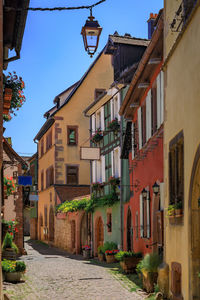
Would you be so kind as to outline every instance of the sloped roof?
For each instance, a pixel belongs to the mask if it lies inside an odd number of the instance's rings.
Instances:
[[[55,185],[55,190],[59,198],[62,203],[66,201],[70,201],[76,198],[80,198],[78,199],[82,198],[80,197],[84,198],[88,196],[90,192],[90,185]]]
[[[3,138],[3,149],[8,156],[11,160],[11,161],[15,162],[13,161],[16,160],[22,165],[27,167],[27,164],[23,158],[17,154],[11,146],[7,141],[6,138]]]

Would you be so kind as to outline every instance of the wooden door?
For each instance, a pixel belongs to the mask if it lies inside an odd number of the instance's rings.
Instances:
[[[97,224],[97,249],[98,247],[98,246],[103,245],[104,241],[104,229],[103,222],[101,217],[99,217]]]

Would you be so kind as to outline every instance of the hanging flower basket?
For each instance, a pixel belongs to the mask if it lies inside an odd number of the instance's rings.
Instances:
[[[9,72],[7,77],[5,74],[3,77],[4,97],[3,116],[4,121],[8,121],[12,118],[10,114],[12,114],[16,115],[15,112],[17,110],[22,106],[26,99],[25,98],[23,91],[25,87],[24,83],[21,77],[18,77],[14,71],[13,73]]]
[[[120,178],[119,177],[115,177],[111,176],[109,179],[109,182],[110,184],[115,186],[120,184]]]
[[[14,181],[12,177],[7,177],[9,176],[5,177],[4,178],[4,192],[6,197],[10,196],[11,195],[15,192],[16,186]]]
[[[103,139],[103,135],[101,130],[99,128],[93,136],[92,136],[91,140],[93,143],[97,143],[101,141]]]
[[[118,120],[116,119],[112,120],[109,124],[108,122],[108,127],[106,127],[110,130],[115,132],[119,130],[120,126],[120,124]]]

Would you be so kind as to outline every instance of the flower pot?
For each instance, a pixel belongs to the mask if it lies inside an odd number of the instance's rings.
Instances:
[[[101,253],[98,253],[98,257],[99,261],[103,262],[105,259],[105,255]]]
[[[83,257],[88,259],[89,257],[90,259],[90,250],[83,250]]]
[[[156,272],[143,272],[143,288],[147,291],[145,292],[150,293],[154,291],[154,285],[157,284],[158,273]]]
[[[12,260],[15,261],[17,257],[17,255],[14,249],[10,248],[6,248],[6,249],[2,251],[2,259]]]
[[[182,216],[183,212],[182,214],[182,209],[175,209],[175,216],[177,217],[178,216]]]
[[[140,262],[141,258],[131,257],[127,257],[122,261],[120,261],[120,265],[125,272],[128,273],[134,272],[138,263]]]
[[[106,262],[108,263],[112,263],[116,262],[115,255],[106,255]]]
[[[5,88],[4,91],[4,101],[6,101],[10,103],[12,98],[12,89],[10,88]]]
[[[22,274],[22,272],[6,272],[5,275],[5,281],[10,282],[19,282],[21,278]]]

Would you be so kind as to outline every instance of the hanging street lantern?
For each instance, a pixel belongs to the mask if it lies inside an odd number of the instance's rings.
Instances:
[[[144,187],[142,191],[142,196],[143,198],[147,198],[147,191]]]
[[[96,51],[98,47],[99,39],[102,29],[99,24],[98,21],[94,20],[94,18],[92,15],[92,9],[90,9],[90,15],[86,21],[85,26],[82,27],[81,35],[83,36],[84,45],[85,49],[90,56],[91,57],[93,56]]]
[[[157,183],[156,181],[153,186],[152,186],[154,194],[157,195],[159,192],[160,187]]]

